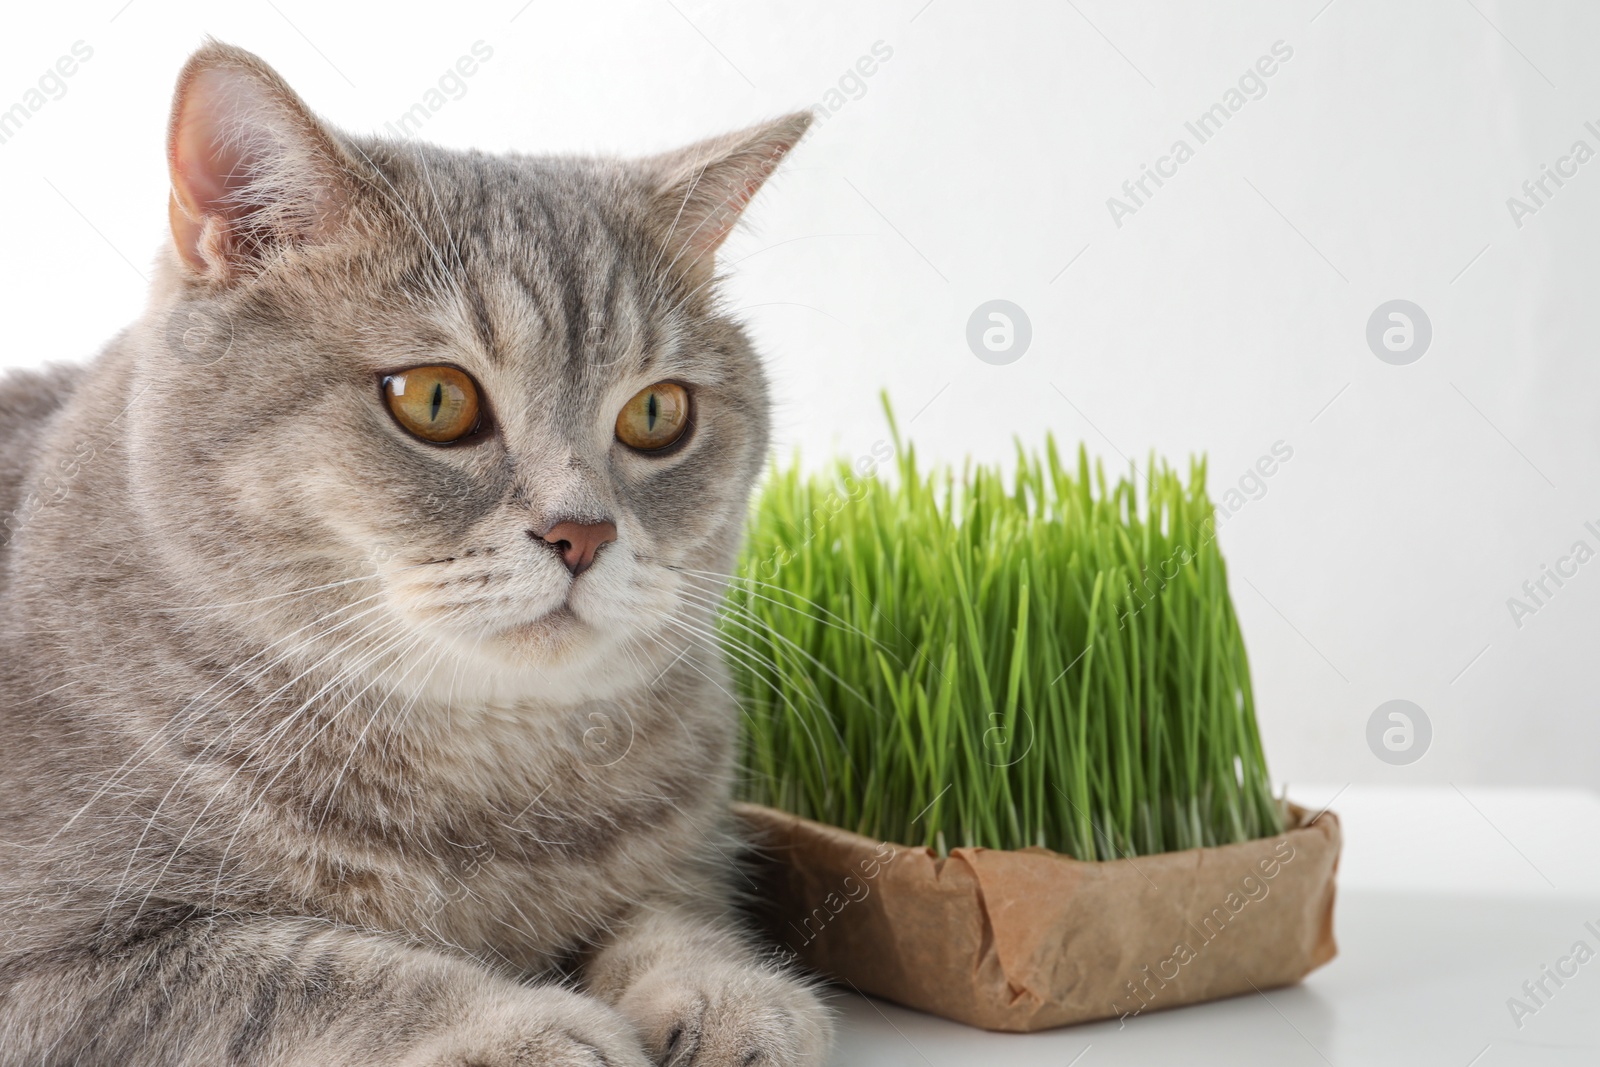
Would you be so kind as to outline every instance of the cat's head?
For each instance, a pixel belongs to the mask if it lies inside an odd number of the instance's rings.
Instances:
[[[161,550],[194,599],[241,604],[266,628],[358,654],[403,655],[462,674],[489,674],[581,693],[592,679],[658,670],[672,648],[686,645],[733,561],[749,492],[769,442],[767,381],[745,335],[716,304],[713,257],[745,205],[809,125],[803,113],[666,154],[633,161],[486,155],[347,135],[323,125],[271,69],[250,53],[212,43],[191,58],[179,81],[170,131],[172,239],[141,332],[128,435],[133,489],[142,517],[160,528]]]

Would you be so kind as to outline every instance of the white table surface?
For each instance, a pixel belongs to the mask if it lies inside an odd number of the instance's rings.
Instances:
[[[1029,1035],[991,1034],[848,992],[838,995],[841,1040],[832,1062],[842,1067],[969,1067],[1106,1067],[1127,1064],[1242,1065],[1506,1067],[1510,1065],[1600,1065],[1600,940],[1585,924],[1600,930],[1600,796],[1577,790],[1513,790],[1469,787],[1405,788],[1337,786],[1290,788],[1291,799],[1314,810],[1328,803],[1341,817],[1345,838],[1335,919],[1339,956],[1298,986],[1211,1003]],[[1521,988],[1583,940],[1597,953],[1560,987],[1545,979],[1552,996],[1516,1025],[1507,998],[1527,999]]]

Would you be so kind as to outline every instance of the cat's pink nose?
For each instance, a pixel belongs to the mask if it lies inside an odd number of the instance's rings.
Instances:
[[[584,523],[564,520],[556,523],[541,535],[535,535],[558,551],[569,570],[575,577],[590,567],[599,549],[605,544],[615,541],[618,533],[615,525],[611,522]]]

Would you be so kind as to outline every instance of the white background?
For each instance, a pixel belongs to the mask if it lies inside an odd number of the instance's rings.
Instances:
[[[997,459],[1050,431],[1125,470],[1125,457],[1209,455],[1217,495],[1281,440],[1294,454],[1220,534],[1254,666],[1259,711],[1274,775],[1290,782],[1600,784],[1594,638],[1600,631],[1600,559],[1586,565],[1518,627],[1506,601],[1581,538],[1600,551],[1600,450],[1594,414],[1600,383],[1592,338],[1600,213],[1600,160],[1592,161],[1518,228],[1505,201],[1570,149],[1600,112],[1600,7],[1563,0],[1532,5],[1460,0],[1133,4],[922,0],[812,4],[671,2],[390,4],[363,10],[305,0],[213,4],[112,0],[9,9],[0,48],[0,110],[12,105],[80,39],[94,55],[0,151],[5,243],[0,262],[0,363],[86,358],[141,310],[147,266],[165,234],[163,131],[173,76],[206,33],[260,52],[335,124],[369,133],[400,117],[479,39],[494,55],[422,131],[445,145],[519,151],[648,152],[821,101],[878,41],[893,53],[796,153],[728,248],[730,302],[749,320],[779,379],[781,447],[859,455],[885,434],[876,394],[884,386],[924,455]],[[1023,307],[1033,323],[1030,350],[1008,367],[981,363],[966,346],[965,323],[977,304],[1000,297]],[[1368,751],[1365,723],[1381,702],[1415,700],[1433,721],[1433,746],[1418,763],[1393,768]],[[1417,302],[1433,322],[1432,347],[1411,366],[1381,363],[1364,340],[1369,314],[1395,297]],[[1184,130],[1280,40],[1294,53],[1208,144]],[[1106,202],[1182,136],[1196,156],[1119,227]]]

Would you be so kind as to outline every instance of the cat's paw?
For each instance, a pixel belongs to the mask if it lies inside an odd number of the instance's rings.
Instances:
[[[637,979],[620,998],[616,1007],[635,1024],[651,1059],[662,1067],[821,1067],[832,1040],[832,1019],[813,989],[775,967],[730,962],[687,970],[657,968]]]
[[[406,1067],[649,1067],[650,1059],[646,1056],[629,1020],[595,999],[557,988],[530,989],[527,996],[489,1006],[443,1033],[405,1061]]]

